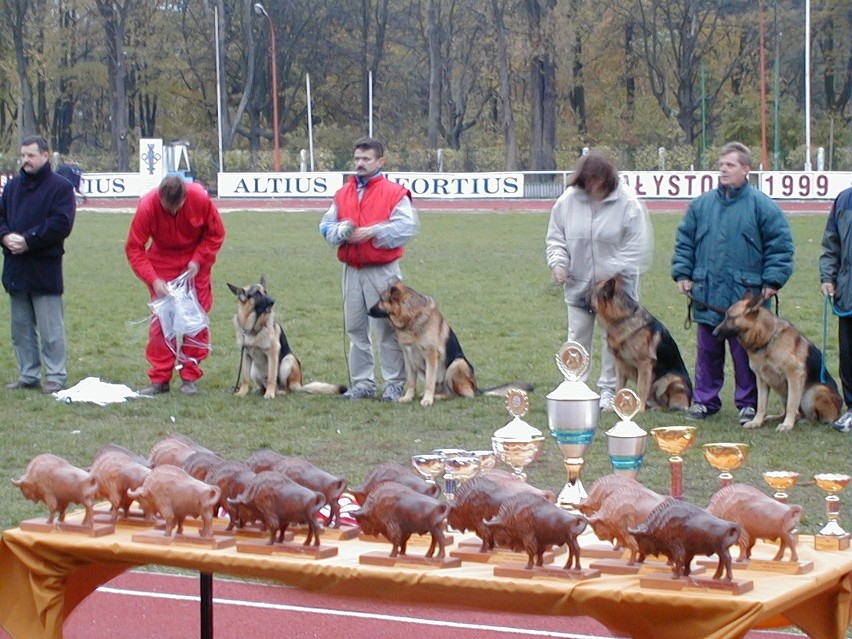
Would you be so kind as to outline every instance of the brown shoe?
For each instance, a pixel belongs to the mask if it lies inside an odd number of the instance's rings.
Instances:
[[[169,392],[169,385],[168,381],[163,383],[153,383],[137,392],[141,395],[149,396],[153,396]]]
[[[186,395],[194,395],[198,393],[197,383],[193,381],[183,381],[182,385],[180,389],[181,394]]]
[[[16,381],[5,385],[5,390],[35,390],[40,388],[40,385],[38,381],[32,382],[28,382],[21,380]]]
[[[41,388],[41,392],[45,394],[52,394],[64,390],[64,385],[58,382],[47,381],[42,384]]]

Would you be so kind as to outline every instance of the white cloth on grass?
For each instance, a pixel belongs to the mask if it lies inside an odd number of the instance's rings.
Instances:
[[[87,402],[103,406],[114,403],[121,403],[130,398],[144,397],[123,384],[116,384],[105,382],[96,377],[87,377],[71,388],[53,393],[54,397],[59,401],[67,403]]]

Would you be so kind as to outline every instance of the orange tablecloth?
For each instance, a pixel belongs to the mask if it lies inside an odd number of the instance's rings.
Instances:
[[[102,584],[131,567],[152,564],[247,577],[268,578],[310,590],[388,600],[461,605],[479,608],[538,614],[590,615],[616,632],[640,639],[736,638],[757,627],[795,624],[816,639],[844,639],[849,622],[852,585],[852,551],[832,552],[813,550],[811,538],[802,537],[799,544],[800,558],[814,561],[814,570],[801,576],[737,570],[734,577],[754,580],[754,590],[738,596],[715,592],[678,592],[639,587],[639,577],[606,575],[585,581],[502,578],[493,576],[493,565],[468,562],[454,569],[386,568],[358,564],[361,553],[389,549],[389,545],[356,541],[322,541],[339,548],[338,556],[320,560],[238,553],[234,547],[212,550],[186,545],[162,546],[132,542],[131,535],[140,529],[118,527],[114,534],[97,538],[62,532],[36,533],[13,529],[5,531],[0,542],[0,625],[16,639],[42,638],[61,639],[63,621],[80,601]],[[770,558],[776,549],[758,543],[752,556]],[[409,546],[409,554],[423,554],[423,548]]]

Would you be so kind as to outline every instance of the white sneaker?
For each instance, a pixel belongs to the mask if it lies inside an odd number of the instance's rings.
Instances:
[[[609,412],[613,411],[613,403],[615,395],[614,391],[610,389],[602,389],[600,393],[600,399],[599,404],[600,410],[605,412]]]
[[[852,410],[845,413],[837,420],[833,423],[833,428],[838,431],[846,433],[852,431]]]

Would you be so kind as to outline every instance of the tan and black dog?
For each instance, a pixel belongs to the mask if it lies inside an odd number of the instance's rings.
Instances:
[[[817,347],[806,338],[788,321],[779,317],[763,306],[763,299],[759,296],[748,295],[729,307],[722,322],[712,333],[720,337],[736,336],[748,354],[750,367],[756,375],[758,395],[755,418],[742,425],[746,428],[760,428],[766,419],[784,418],[775,430],[782,432],[792,430],[800,412],[806,419],[830,423],[838,419],[843,405],[835,381],[823,368],[822,355]],[[784,415],[776,417],[766,417],[770,388],[778,394],[785,406]],[[820,381],[821,370],[825,376],[824,383]]]
[[[623,388],[627,381],[636,381],[637,392],[645,407],[669,410],[689,408],[692,396],[692,383],[677,345],[667,328],[643,306],[625,291],[623,278],[619,275],[597,283],[592,290],[591,304],[599,323],[606,331],[608,345],[615,359],[617,376],[617,389]]]
[[[276,321],[273,308],[275,300],[267,294],[264,276],[258,283],[244,288],[228,284],[229,289],[237,296],[237,311],[233,319],[236,331],[237,344],[241,347],[240,379],[236,394],[241,397],[247,396],[251,382],[258,387],[266,399],[274,398],[278,390],[285,393],[292,391],[319,394],[339,394],[346,391],[346,387],[323,382],[303,383],[303,373],[301,363],[291,350],[282,326]]]
[[[422,294],[400,282],[396,282],[381,293],[379,301],[369,310],[369,316],[387,318],[395,329],[399,344],[404,353],[406,376],[405,392],[400,402],[411,402],[415,397],[417,377],[422,377],[425,383],[421,406],[429,406],[437,399],[446,399],[457,396],[470,397],[480,394],[503,396],[511,387],[531,392],[534,386],[527,382],[515,382],[487,389],[478,389],[472,364],[466,358],[455,333],[446,321],[433,298]]]

